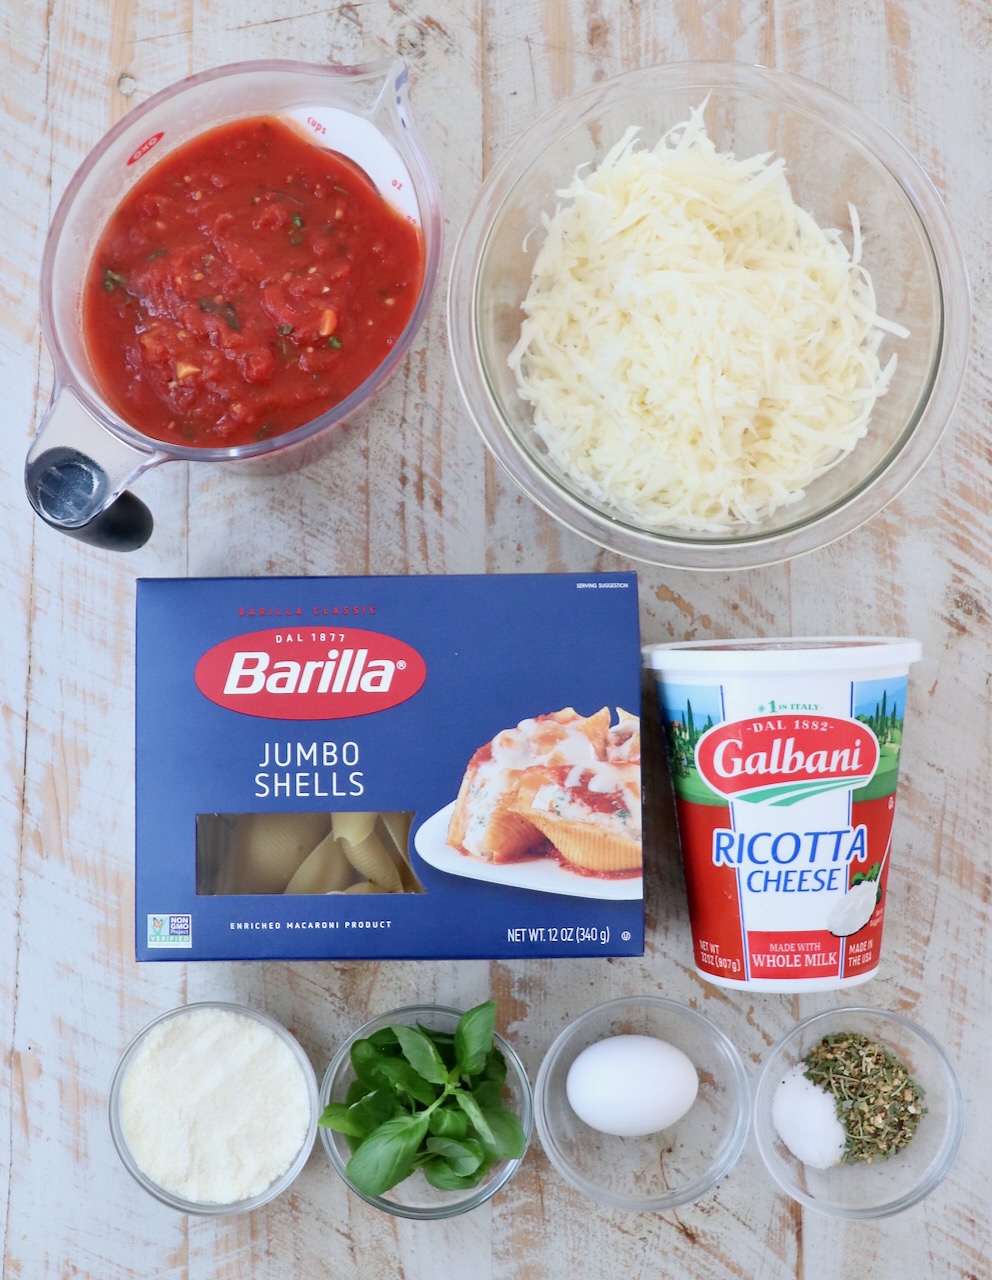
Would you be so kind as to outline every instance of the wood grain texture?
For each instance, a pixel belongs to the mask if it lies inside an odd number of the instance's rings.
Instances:
[[[0,1230],[3,1279],[157,1277],[167,1280],[303,1280],[322,1276],[504,1279],[823,1280],[850,1274],[881,1280],[986,1280],[992,1271],[987,1183],[992,1120],[983,1092],[992,1050],[992,825],[989,621],[992,604],[992,450],[988,444],[992,147],[992,18],[981,0],[892,0],[872,5],[818,0],[366,0],[320,5],[287,0],[52,0],[47,6],[2,0],[5,67],[0,147],[5,183],[0,309],[6,424],[0,491],[5,553],[0,564],[0,1047]],[[753,1076],[764,1052],[799,1016],[846,1000],[720,992],[691,970],[687,914],[667,782],[649,791],[648,950],[643,960],[138,966],[133,960],[133,616],[137,576],[555,571],[631,567],[558,526],[521,494],[487,455],[462,405],[450,367],[444,293],[452,246],[487,171],[524,128],[557,101],[626,68],[692,57],[772,64],[829,85],[894,132],[920,160],[946,201],[970,264],[975,307],[970,375],[949,431],[921,476],[881,515],[837,544],[788,564],[738,574],[695,574],[639,566],[643,640],[783,634],[897,633],[920,637],[925,657],[912,673],[882,974],[863,990],[865,1002],[907,1011],[942,1040],[958,1066],[968,1108],[964,1141],[954,1170],[927,1202],[893,1220],[849,1225],[800,1211],[774,1190],[750,1142],[738,1166],[709,1197],[669,1215],[623,1216],[587,1202],[554,1172],[536,1136],[518,1177],[486,1207],[444,1224],[386,1219],[345,1190],[317,1149],[291,1193],[243,1220],[186,1219],[160,1207],[130,1182],[111,1145],[105,1114],[109,1080],[122,1046],[151,1016],[186,1000],[228,997],[264,1008],[295,1031],[319,1071],[357,1022],[415,997],[468,1006],[490,994],[533,1079],[553,1038],[570,1018],[610,996],[658,991],[704,1010],[741,1048]],[[412,115],[439,172],[447,238],[440,288],[412,352],[378,399],[296,467],[164,465],[139,483],[159,522],[151,543],[129,557],[88,550],[32,519],[22,493],[23,456],[52,389],[52,368],[42,341],[37,290],[46,227],[71,174],[109,126],[152,93],[194,71],[242,58],[279,57],[350,63],[392,54],[410,64]]]

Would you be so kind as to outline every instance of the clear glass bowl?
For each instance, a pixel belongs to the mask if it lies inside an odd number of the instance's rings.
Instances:
[[[319,1134],[331,1165],[353,1192],[378,1209],[398,1217],[426,1220],[450,1218],[474,1209],[488,1200],[514,1176],[523,1159],[507,1160],[495,1165],[479,1185],[459,1191],[444,1191],[431,1186],[419,1170],[381,1196],[367,1194],[349,1179],[346,1168],[351,1152],[345,1135],[320,1126]],[[331,1101],[344,1101],[349,1086],[355,1077],[351,1062],[351,1049],[356,1042],[392,1025],[423,1026],[436,1030],[454,1032],[462,1012],[456,1009],[437,1005],[413,1005],[399,1008],[370,1020],[339,1047],[326,1071],[320,1090],[320,1111]],[[530,1083],[522,1063],[508,1042],[497,1033],[493,1041],[504,1057],[507,1069],[503,1105],[517,1115],[529,1144],[533,1124],[533,1101]]]
[[[937,1187],[952,1166],[961,1139],[963,1124],[963,1101],[957,1077],[943,1049],[929,1033],[898,1012],[854,1006],[816,1014],[801,1021],[771,1049],[762,1066],[755,1093],[754,1130],[759,1151],[771,1176],[792,1199],[813,1210],[847,1219],[871,1219],[894,1215],[919,1202]],[[772,1105],[779,1082],[827,1033],[858,1032],[885,1046],[901,1060],[922,1090],[927,1111],[911,1141],[887,1160],[814,1169],[796,1159],[779,1138],[772,1121]]]
[[[655,995],[615,999],[593,1008],[571,1022],[551,1045],[539,1071],[535,1088],[536,1125],[543,1146],[554,1167],[570,1184],[594,1200],[612,1208],[632,1212],[665,1212],[705,1196],[735,1165],[745,1144],[750,1120],[750,1092],[743,1063],[732,1043],[709,1019],[685,1005]],[[644,1137],[619,1137],[597,1131],[578,1118],[566,1098],[566,1082],[569,1069],[581,1051],[604,1038],[624,1034],[655,1036],[684,1051],[699,1074],[699,1092],[690,1110],[671,1127]]]
[[[316,1137],[318,1110],[317,1080],[313,1067],[302,1047],[284,1026],[265,1014],[235,1003],[208,1001],[178,1007],[154,1019],[136,1034],[123,1052],[112,1079],[109,1097],[109,1122],[113,1143],[125,1168],[143,1188],[162,1203],[176,1210],[193,1215],[214,1216],[245,1213],[270,1202],[292,1184],[308,1160]],[[284,1043],[298,1063],[309,1101],[309,1122],[304,1140],[287,1168],[260,1193],[242,1200],[219,1202],[188,1199],[156,1183],[139,1164],[124,1135],[120,1112],[122,1088],[136,1055],[151,1032],[168,1022],[202,1010],[226,1011],[252,1020],[267,1028]]]
[[[468,409],[490,450],[528,496],[565,526],[606,548],[636,559],[672,567],[723,570],[773,563],[818,548],[856,528],[895,498],[927,460],[952,415],[964,376],[970,336],[969,286],[963,256],[941,200],[919,165],[895,139],[852,104],[801,78],[762,67],[720,63],[688,63],[646,68],[608,80],[558,106],[523,133],[491,171],[454,250],[448,301],[448,327],[456,375]],[[858,209],[864,240],[863,261],[873,277],[880,314],[909,328],[911,337],[898,341],[898,367],[890,389],[876,404],[869,433],[846,459],[809,487],[804,498],[763,523],[713,535],[645,530],[590,497],[551,457],[533,428],[531,407],[521,399],[506,359],[520,336],[522,302],[542,240],[541,217],[554,211],[557,195],[581,165],[596,164],[632,124],[649,146],[708,97],[707,126],[718,148],[742,157],[769,151],[784,158],[794,199],[824,226],[850,229],[849,201]],[[885,357],[897,342],[889,338],[881,349]]]

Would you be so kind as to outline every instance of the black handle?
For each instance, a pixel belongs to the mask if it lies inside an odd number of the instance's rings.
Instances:
[[[42,453],[28,462],[25,471],[25,486],[31,506],[45,522],[69,536],[99,548],[124,552],[138,549],[146,543],[153,529],[153,518],[147,505],[126,491],[104,507],[108,484],[107,475],[94,460],[78,450],[63,446],[57,446]]]

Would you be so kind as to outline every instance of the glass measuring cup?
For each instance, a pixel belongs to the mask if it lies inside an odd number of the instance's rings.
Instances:
[[[25,483],[30,505],[45,522],[76,538],[106,548],[130,551],[144,544],[152,530],[152,514],[127,488],[149,469],[169,460],[211,461],[249,459],[296,447],[343,420],[368,398],[403,359],[426,314],[438,275],[442,244],[440,196],[432,166],[412,126],[407,105],[407,65],[397,58],[356,66],[327,66],[271,60],[231,64],[192,76],[152,96],[109,131],[74,175],[56,211],[46,244],[41,277],[42,326],[55,374],[51,399],[26,458]],[[235,119],[272,115],[295,122],[317,142],[347,157],[364,171],[383,197],[421,230],[425,270],[420,295],[405,328],[381,364],[347,397],[309,422],[280,435],[231,447],[201,447],[152,439],[110,407],[98,384],[84,341],[81,300],[87,271],[100,234],[114,209],[151,166],[196,135]]]

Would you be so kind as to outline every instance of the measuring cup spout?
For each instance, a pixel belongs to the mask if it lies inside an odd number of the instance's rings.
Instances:
[[[387,57],[353,65],[326,64],[319,69],[334,82],[333,96],[341,107],[372,120],[383,111],[396,114],[391,105],[407,83],[409,70],[403,59],[396,57]]]
[[[370,114],[371,119],[386,137],[390,137],[402,152],[419,149],[419,141],[409,113],[408,91],[409,87],[409,68],[401,58],[383,60],[366,66],[369,72],[377,72],[381,79],[380,89]]]
[[[153,525],[152,515],[145,504],[126,491],[126,486],[151,467],[164,460],[165,454],[136,447],[112,434],[95,419],[69,387],[55,393],[26,459],[25,486],[30,505],[46,523],[76,539],[106,549],[125,551],[138,549],[149,539]]]

